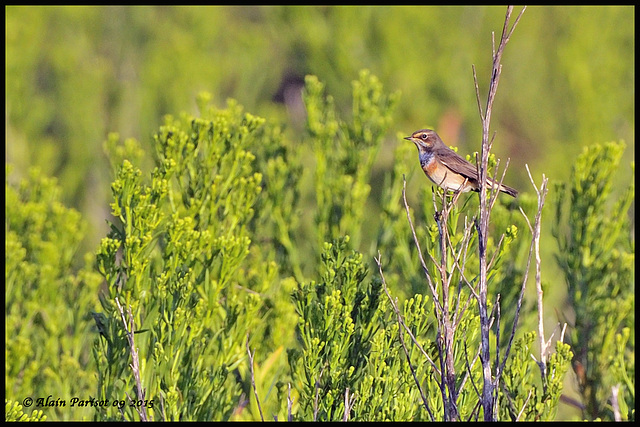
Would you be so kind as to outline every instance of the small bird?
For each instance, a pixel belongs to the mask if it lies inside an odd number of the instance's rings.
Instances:
[[[404,138],[414,143],[418,149],[420,162],[422,168],[428,178],[443,189],[458,192],[479,191],[478,184],[478,172],[476,166],[467,161],[447,146],[443,142],[435,131],[428,129],[423,129],[415,132],[410,136]],[[506,185],[500,185],[499,190],[513,197],[517,197],[518,191]],[[494,179],[487,177],[486,189],[498,184]]]

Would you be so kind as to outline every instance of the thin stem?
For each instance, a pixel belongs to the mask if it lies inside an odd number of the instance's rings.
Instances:
[[[489,141],[489,131],[493,105],[502,68],[501,59],[506,45],[524,11],[524,7],[518,16],[513,26],[509,30],[509,23],[514,6],[508,6],[504,22],[502,34],[499,45],[496,50],[495,38],[492,33],[492,48],[493,64],[485,110],[482,110],[475,68],[473,68],[477,99],[482,125],[482,143],[480,159],[476,159],[478,171],[478,186],[480,202],[479,218],[476,222],[478,233],[479,267],[478,304],[479,309],[481,340],[481,359],[484,383],[481,402],[483,409],[485,421],[496,421],[496,406],[495,408],[497,378],[493,379],[490,357],[490,321],[487,311],[487,302],[488,286],[487,281],[488,269],[486,249],[488,240],[489,220],[496,194],[491,194],[500,190],[492,184],[488,202],[485,192],[485,187],[487,183],[487,171],[489,155],[493,139]],[[501,367],[495,366],[498,372],[502,371]]]
[[[539,250],[539,242],[542,210],[547,192],[547,185],[548,179],[543,176],[543,182],[539,191],[532,179],[532,183],[538,196],[538,208],[533,227],[525,213],[519,208],[525,219],[532,234],[532,237],[520,294],[518,300],[513,324],[507,347],[500,368],[501,373],[504,368],[514,339],[525,289],[530,267],[532,257],[534,252]],[[538,287],[538,300],[539,304],[538,309],[539,332],[541,341],[541,354],[545,354],[544,335],[542,320],[542,292],[539,273],[540,268],[539,261],[539,253],[536,254],[537,270],[538,271],[536,280]],[[543,374],[544,379],[546,370],[546,363],[544,365],[542,356],[539,365]],[[528,166],[525,165],[528,172]]]
[[[247,353],[248,353],[250,369],[251,383],[254,393],[257,404],[261,419],[264,422],[263,412],[262,411],[260,401],[258,395],[257,388],[255,383],[254,368],[253,369],[254,361],[254,354],[251,353],[249,345],[249,336],[247,333],[246,345]]]
[[[383,285],[384,290],[390,302],[396,316],[398,324],[399,339],[407,360],[411,372],[422,399],[423,404],[429,415],[432,421],[436,421],[427,400],[425,396],[410,359],[410,356],[403,337],[402,330],[406,330],[414,343],[419,348],[434,370],[441,376],[441,382],[436,381],[441,388],[442,380],[442,372],[438,370],[437,366],[424,350],[403,320],[396,303],[389,293],[382,269],[380,255],[379,253],[377,258],[374,258],[377,264]]]
[[[292,408],[293,404],[293,400],[291,397],[291,383],[288,383],[287,405],[287,421],[291,422],[292,420],[293,422]]]
[[[130,348],[132,360],[131,366],[136,384],[136,392],[138,400],[144,402],[145,398],[145,391],[142,387],[140,375],[139,358],[137,349],[134,340],[134,321],[130,306],[128,309],[129,322],[127,322],[124,311],[117,297],[115,297],[115,301],[121,316]],[[140,417],[141,421],[149,421],[149,420],[146,410],[146,405],[134,405]]]
[[[418,254],[420,259],[423,270],[427,279],[427,282],[433,296],[436,310],[440,315],[442,312],[442,306],[440,303],[437,292],[434,286],[433,281],[430,274],[425,262],[420,246],[411,217],[410,213],[409,206],[406,199],[406,180],[403,174],[403,189],[402,194],[405,208],[408,220],[416,246],[418,250]]]
[[[354,402],[355,402],[356,396],[354,395],[349,396],[349,388],[347,387],[345,391],[344,406],[344,411],[343,420],[341,421],[345,422],[348,421],[349,415]]]

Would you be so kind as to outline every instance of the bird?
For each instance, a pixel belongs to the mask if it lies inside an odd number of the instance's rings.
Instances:
[[[418,150],[421,167],[428,178],[442,189],[457,192],[479,191],[478,182],[478,172],[476,166],[467,161],[446,145],[435,131],[430,129],[422,129],[412,133],[412,135],[404,138],[414,143]],[[517,190],[501,183],[499,190],[515,198],[519,194]],[[494,187],[500,184],[487,176],[486,188]]]

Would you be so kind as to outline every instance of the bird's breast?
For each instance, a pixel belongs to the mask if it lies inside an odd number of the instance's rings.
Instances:
[[[446,190],[461,191],[466,192],[472,189],[472,183],[468,181],[465,181],[465,177],[448,169],[447,167],[438,160],[434,153],[420,153],[420,162],[423,170],[430,180],[442,188]]]

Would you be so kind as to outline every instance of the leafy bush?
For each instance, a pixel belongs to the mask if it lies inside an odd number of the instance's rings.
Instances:
[[[101,278],[93,271],[90,256],[84,258],[84,265],[77,252],[87,226],[78,211],[64,207],[60,200],[60,192],[55,179],[45,177],[36,169],[31,170],[29,176],[15,185],[9,184],[10,168],[7,168],[5,191],[6,197],[5,316],[5,391],[8,398],[18,400],[32,398],[38,410],[38,399],[44,402],[66,399],[66,406],[53,406],[45,415],[50,419],[75,419],[91,415],[92,408],[70,407],[72,397],[88,398],[95,388],[95,378],[90,349],[94,332],[94,323],[89,313],[98,307],[96,299]]]
[[[573,364],[584,406],[583,413],[586,419],[629,420],[634,418],[635,339],[632,333],[635,324],[634,269],[634,241],[628,213],[634,199],[634,182],[616,199],[614,195],[613,181],[626,145],[621,142],[592,146],[585,149],[574,164],[569,182],[558,183],[554,232],[559,248],[556,258],[564,274],[568,289],[568,298],[575,317],[569,340],[575,352]]]

